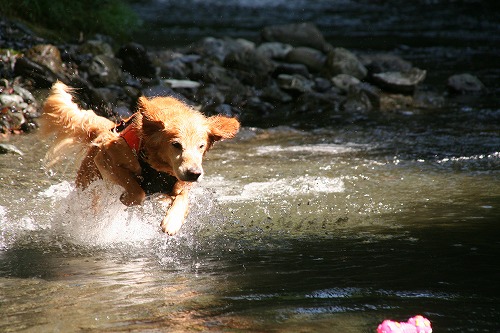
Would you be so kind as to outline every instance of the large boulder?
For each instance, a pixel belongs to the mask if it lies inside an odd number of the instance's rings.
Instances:
[[[241,79],[244,83],[260,86],[269,80],[269,74],[273,71],[275,66],[269,58],[262,56],[253,49],[243,48],[238,50],[233,51],[226,55],[224,62],[224,67],[228,68],[235,72]]]
[[[321,71],[324,67],[326,59],[326,57],[324,53],[315,49],[307,47],[295,47],[286,55],[285,60],[291,63],[297,63],[302,64],[306,66],[311,70],[317,72]]]
[[[298,23],[296,24],[279,25],[266,27],[262,30],[261,35],[262,40],[266,42],[278,42],[288,44],[297,47],[301,46],[310,47],[324,52],[328,51],[331,47],[325,40],[322,34],[314,24],[310,23]]]
[[[327,58],[326,65],[328,69],[333,76],[340,74],[347,74],[352,76],[360,80],[362,80],[366,77],[367,73],[367,69],[361,62],[355,54],[348,50],[343,48],[335,48],[329,52]]]
[[[63,63],[61,59],[61,55],[57,47],[53,45],[47,44],[40,44],[36,45],[27,51],[25,55],[29,59],[50,69],[52,72],[60,74],[63,73]]]

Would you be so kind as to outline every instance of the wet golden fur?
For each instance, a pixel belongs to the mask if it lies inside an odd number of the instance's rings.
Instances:
[[[203,175],[202,161],[205,153],[217,141],[234,137],[238,131],[240,124],[236,119],[219,116],[207,117],[173,97],[158,97],[151,99],[140,97],[138,105],[138,110],[131,125],[139,137],[141,150],[147,162],[153,169],[170,174],[177,179],[170,197],[172,203],[161,223],[162,230],[171,235],[177,233],[183,223],[188,211],[188,195],[191,185]],[[56,138],[47,155],[50,164],[57,163],[71,150],[82,150],[86,153],[77,172],[76,187],[84,189],[94,180],[103,179],[123,187],[124,191],[119,199],[127,206],[143,204],[146,194],[137,181],[142,172],[136,153],[129,146],[122,136],[114,131],[115,123],[103,117],[97,115],[91,110],[82,110],[73,101],[70,88],[59,82],[52,87],[51,92],[44,105],[41,121],[41,133],[46,136],[53,134]]]

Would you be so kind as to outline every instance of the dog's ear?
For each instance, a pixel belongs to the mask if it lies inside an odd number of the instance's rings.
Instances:
[[[163,130],[166,125],[161,121],[154,119],[155,110],[155,106],[151,104],[147,98],[143,96],[141,96],[138,101],[138,109],[142,116],[142,127],[143,131],[146,135],[150,135],[156,132]]]
[[[226,139],[233,138],[237,133],[239,131],[240,125],[239,121],[236,119],[218,115],[214,116],[208,118],[209,126],[209,136],[211,143],[221,140]]]

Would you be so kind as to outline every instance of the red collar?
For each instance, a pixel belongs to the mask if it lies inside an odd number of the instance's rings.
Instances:
[[[141,140],[138,134],[139,134],[137,130],[134,126],[127,126],[124,130],[120,132],[120,136],[126,141],[128,145],[133,151],[138,152],[140,149],[141,144]]]

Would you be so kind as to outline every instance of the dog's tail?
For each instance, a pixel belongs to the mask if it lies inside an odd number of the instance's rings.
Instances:
[[[55,140],[47,153],[45,160],[49,166],[56,163],[68,153],[80,151],[89,145],[95,142],[99,135],[110,131],[115,124],[112,121],[97,115],[91,110],[82,110],[73,101],[70,88],[60,82],[56,82],[53,86],[49,95],[43,107],[43,112],[41,119],[40,133],[44,136],[55,135]]]

